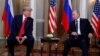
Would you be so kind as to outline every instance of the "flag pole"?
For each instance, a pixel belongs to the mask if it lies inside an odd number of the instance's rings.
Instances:
[[[98,48],[97,43],[96,36],[94,36],[94,43],[93,47],[96,48]]]
[[[7,36],[4,36],[5,40],[5,48],[9,47],[8,46],[7,41]]]

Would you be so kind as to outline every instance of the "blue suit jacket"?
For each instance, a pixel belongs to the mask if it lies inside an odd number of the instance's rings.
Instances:
[[[22,15],[17,15],[16,17],[15,15],[13,22],[12,21],[11,33],[9,37],[14,37],[18,36],[18,34],[20,30],[22,23],[22,18],[23,20],[22,16],[23,17]],[[30,17],[28,17],[28,18],[25,25],[24,30],[25,31],[24,36],[30,37],[34,37],[32,36],[33,26],[33,19]]]

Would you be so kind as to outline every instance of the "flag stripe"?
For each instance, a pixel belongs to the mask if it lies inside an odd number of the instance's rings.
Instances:
[[[10,6],[10,11],[13,18],[14,16],[13,9],[13,5],[12,0],[9,0],[8,3]]]
[[[69,26],[70,22],[71,24],[72,18],[72,9],[71,0],[64,0],[64,6],[62,19],[62,25],[66,32],[68,32]]]
[[[51,15],[50,13],[50,18],[52,19],[48,20],[52,23],[55,28],[56,26],[56,24]]]
[[[97,23],[93,17],[91,20],[93,24],[97,27]]]
[[[98,36],[98,32],[99,26],[98,28],[99,24],[98,24],[100,20],[99,21],[100,17],[99,19],[100,15],[100,4],[99,0],[96,0],[94,7],[93,13],[91,19],[91,24],[94,30],[94,33],[97,38]]]
[[[54,29],[51,22],[49,20],[49,25],[51,33],[52,32],[54,32]]]
[[[96,30],[96,26],[97,27],[93,21],[92,19],[91,22],[95,30]]]
[[[95,14],[93,12],[93,18],[95,18],[95,21],[98,22],[99,21]]]
[[[55,11],[51,12],[53,10],[50,10],[50,16],[54,17],[52,19],[55,21],[57,21],[56,16],[54,12]]]
[[[57,27],[56,22],[57,22],[56,11],[56,0],[50,0],[50,4],[49,15],[49,27],[50,33],[53,33]]]
[[[4,29],[3,34],[4,36],[8,36],[9,35],[11,31],[11,26],[14,15],[13,17],[13,9],[12,0],[5,0],[5,5],[3,14],[2,19],[4,23]]]

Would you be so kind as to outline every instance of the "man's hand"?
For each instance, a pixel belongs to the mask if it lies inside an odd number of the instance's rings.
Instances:
[[[75,38],[76,40],[78,35],[77,33],[78,32],[72,32],[71,35],[73,35]]]
[[[20,40],[20,37],[16,37],[16,40],[20,43],[18,44],[22,44],[23,43],[26,38],[27,40],[27,37],[25,36],[21,38],[23,39]]]
[[[78,36],[77,32],[72,32],[71,35]]]
[[[21,44],[28,38],[26,36],[22,37],[22,38],[21,42],[20,40]]]
[[[91,46],[92,43],[92,39],[93,35],[92,33],[89,33],[88,36],[90,40],[89,42]]]
[[[91,34],[90,32],[88,35],[89,38],[92,38],[93,36],[92,32]]]
[[[16,39],[19,43],[20,45],[21,43],[21,42],[18,36],[17,35]]]

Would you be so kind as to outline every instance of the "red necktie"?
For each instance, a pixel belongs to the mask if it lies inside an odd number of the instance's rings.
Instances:
[[[18,36],[21,40],[24,33],[24,29],[27,19],[26,17],[24,21],[25,22],[23,22],[18,35]]]

